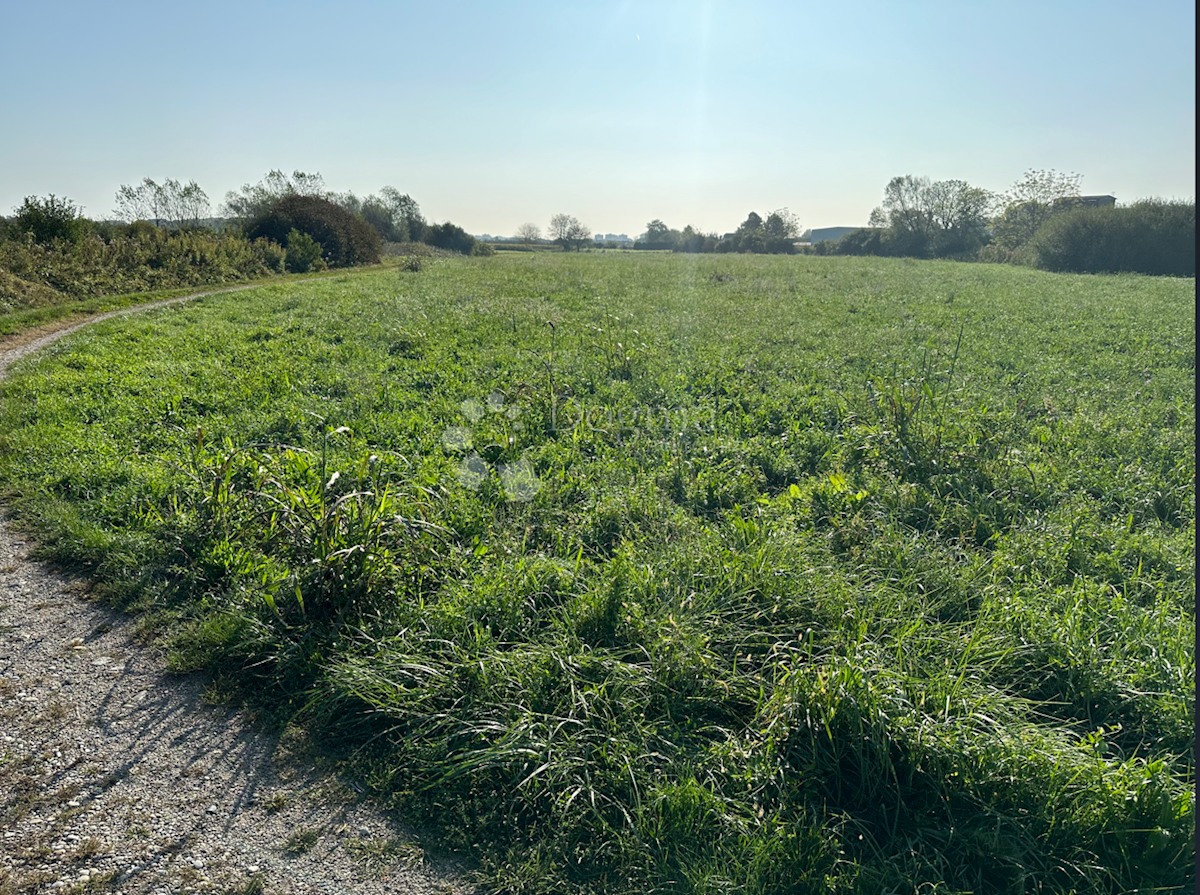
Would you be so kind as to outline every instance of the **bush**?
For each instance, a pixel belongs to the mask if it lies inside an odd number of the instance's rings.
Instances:
[[[472,254],[477,241],[463,229],[449,222],[427,227],[422,241],[436,247],[468,255]]]
[[[332,202],[316,196],[288,195],[271,205],[264,213],[250,221],[244,230],[250,239],[267,238],[282,244],[289,244],[289,234],[294,230],[306,235],[320,244],[326,264],[336,267],[379,262],[382,245],[381,237],[368,223]]]
[[[879,228],[863,228],[846,234],[836,241],[828,241],[817,243],[814,247],[816,254],[860,255],[880,255],[889,254],[884,245],[883,237],[885,231]]]
[[[1195,277],[1195,202],[1148,199],[1120,208],[1079,208],[1053,216],[1040,228],[1031,241],[1034,264],[1041,269],[1058,272],[1097,273],[1135,272],[1144,274]]]
[[[299,273],[308,272],[322,260],[322,246],[308,234],[292,229],[287,236],[286,257],[285,261],[288,272]]]
[[[26,197],[17,209],[12,225],[15,232],[31,234],[34,241],[41,245],[48,245],[56,240],[78,243],[87,235],[90,222],[82,217],[81,209],[68,199],[58,198],[51,194],[45,200],[35,196]]]
[[[168,234],[145,222],[130,225],[125,235],[106,241],[94,236],[75,243],[59,240],[45,246],[28,239],[0,242],[0,268],[28,284],[43,284],[65,295],[77,298],[189,286],[202,286],[255,278],[281,270],[282,248],[265,240],[248,241],[239,234],[179,231]]]
[[[274,273],[283,273],[287,270],[288,252],[281,246],[267,239],[256,240],[253,244],[260,252],[266,267]]]

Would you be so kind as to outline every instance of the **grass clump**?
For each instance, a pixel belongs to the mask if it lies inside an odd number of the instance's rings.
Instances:
[[[690,892],[1119,891],[1188,885],[1194,856],[1194,340],[1189,283],[1133,277],[1087,278],[981,265],[841,258],[569,257],[533,254],[426,264],[417,278],[388,271],[264,289],[101,326],[29,364],[3,387],[0,475],[15,506],[53,556],[97,574],[112,599],[174,618],[176,668],[208,668],[282,722],[299,718],[379,796],[478,860],[487,887],[497,891]]]

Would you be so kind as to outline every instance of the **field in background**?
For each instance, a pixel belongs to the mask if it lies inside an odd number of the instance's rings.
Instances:
[[[632,892],[1127,891],[1140,886],[1191,887],[1194,850],[1194,280],[1050,275],[1020,268],[882,259],[513,253],[271,286],[98,325],[26,364],[0,390],[0,483],[49,555],[97,574],[110,598],[164,618],[178,669],[210,668],[220,689],[320,732],[363,782],[445,843],[472,853],[493,890]]]

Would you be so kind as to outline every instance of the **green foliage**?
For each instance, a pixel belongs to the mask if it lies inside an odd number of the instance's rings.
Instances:
[[[0,269],[26,284],[43,284],[70,299],[147,291],[184,286],[202,286],[253,278],[280,271],[280,248],[261,240],[252,242],[235,233],[223,233],[176,231],[169,234],[146,222],[137,222],[107,241],[91,237],[75,243],[59,240],[50,245],[21,241],[0,242]],[[27,307],[31,304],[16,303],[14,307]]]
[[[992,197],[988,192],[957,180],[933,182],[926,178],[908,175],[892,179],[886,187],[883,203],[871,213],[870,226],[884,229],[878,244],[880,254],[917,258],[966,257],[976,252],[987,241],[984,230]]]
[[[15,233],[28,235],[38,245],[48,246],[57,241],[79,243],[88,233],[90,222],[83,218],[81,209],[68,199],[56,197],[52,194],[43,199],[35,196],[26,197],[16,211],[10,226]]]
[[[238,191],[230,191],[226,195],[222,210],[227,217],[237,218],[244,222],[264,217],[273,206],[288,196],[312,196],[325,197],[329,194],[319,173],[307,173],[296,169],[290,177],[279,170],[272,170],[255,185],[246,184]]]
[[[194,180],[182,185],[178,180],[168,179],[159,184],[147,176],[139,186],[121,185],[116,195],[116,215],[127,222],[153,221],[156,226],[179,228],[187,227],[196,228],[211,214],[207,195]]]
[[[442,256],[413,275],[384,270],[242,293],[100,326],[16,371],[1,389],[0,475],[10,502],[56,558],[92,571],[110,596],[175,614],[174,667],[209,667],[281,720],[298,715],[372,790],[442,841],[475,857],[491,890],[609,892],[1129,891],[1189,885],[1194,861],[1194,332],[1190,280],[1056,276],[1024,268],[883,259],[532,253],[488,260]],[[521,500],[503,490],[499,466],[526,461],[541,487]],[[489,474],[463,474],[471,451]]]
[[[474,237],[461,228],[449,222],[426,227],[422,240],[432,246],[465,255],[476,254],[475,248],[478,244]]]
[[[320,197],[293,194],[285,196],[245,225],[244,231],[249,239],[266,238],[285,245],[291,231],[296,230],[310,237],[321,246],[324,260],[333,267],[379,262],[382,244],[379,234],[364,221],[329,200]]]
[[[300,273],[307,272],[314,269],[320,263],[320,270],[324,268],[321,245],[309,235],[294,228],[287,234],[285,263],[288,271]]]
[[[1042,269],[1061,272],[1094,273],[1128,272],[1183,277],[1195,277],[1195,202],[1144,200],[1129,206],[1113,208],[1078,208],[1056,214],[1041,227],[1030,243],[1036,266]]]

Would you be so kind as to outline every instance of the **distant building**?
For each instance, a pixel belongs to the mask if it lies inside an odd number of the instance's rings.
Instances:
[[[839,239],[849,233],[862,228],[858,227],[852,227],[840,226],[815,229],[811,230],[807,236],[808,241],[813,244],[824,241],[835,240]]]
[[[1068,207],[1114,207],[1117,201],[1115,197],[1108,195],[1093,195],[1089,196],[1066,197],[1055,200],[1054,204],[1056,208]]]
[[[610,233],[606,234],[596,233],[593,240],[598,243],[603,243],[608,242],[622,244],[632,243],[634,241],[625,234],[614,234]]]

